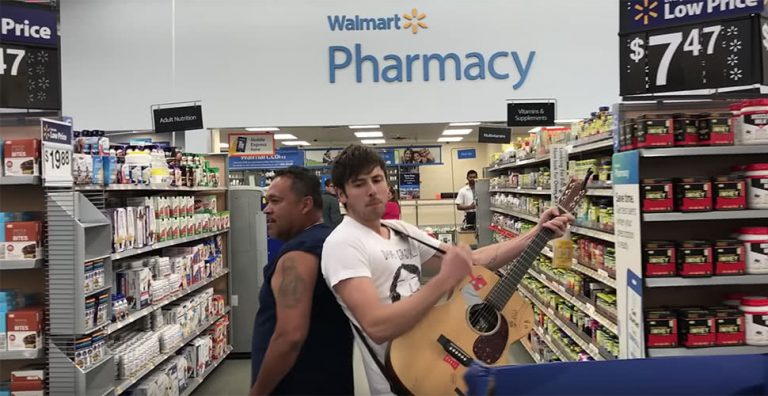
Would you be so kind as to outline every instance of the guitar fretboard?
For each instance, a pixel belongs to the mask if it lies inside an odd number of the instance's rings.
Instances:
[[[520,282],[531,267],[533,263],[549,240],[553,237],[553,232],[546,228],[539,231],[517,259],[507,266],[508,270],[505,274],[489,293],[486,298],[486,302],[493,306],[499,313],[501,311],[516,291]]]

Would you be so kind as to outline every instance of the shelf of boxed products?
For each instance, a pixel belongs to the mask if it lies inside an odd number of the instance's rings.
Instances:
[[[551,192],[540,187],[534,189],[528,188],[516,188],[495,188],[488,191],[494,193],[501,192],[516,193],[536,195],[547,195],[547,196],[551,195]]]
[[[130,249],[122,252],[112,253],[110,256],[112,260],[116,260],[125,258],[148,252],[159,249],[197,240],[226,233],[230,230],[228,229],[212,232],[170,240],[143,247],[138,249]]]
[[[496,207],[491,207],[490,209],[491,211],[509,215],[523,219],[531,221],[538,224],[539,217],[514,211],[500,208]]]
[[[211,284],[213,282],[219,278],[229,273],[229,269],[225,268],[222,272],[216,274],[204,281],[199,282],[188,288],[166,298],[160,302],[130,314],[123,320],[109,324],[107,328],[107,333],[110,334],[115,332],[123,328],[149,314],[157,310],[161,309],[165,306],[185,296]]]
[[[534,165],[542,163],[549,162],[550,160],[549,156],[539,158],[535,158],[523,160],[503,164],[489,168],[489,171],[497,171],[527,166]]]
[[[198,386],[204,382],[208,375],[210,375],[212,371],[218,367],[226,358],[231,352],[233,348],[230,345],[220,359],[212,363],[205,371],[203,375],[198,378],[193,379],[187,386],[180,396],[189,396],[195,391]]]
[[[718,276],[695,278],[671,277],[658,277],[660,278],[648,277],[644,278],[646,287],[669,287],[692,286],[732,285],[745,285],[768,284],[768,275],[744,275],[724,276]]]
[[[41,185],[41,176],[0,176],[0,185]]]
[[[731,146],[712,146],[690,147],[652,148],[654,149],[638,149],[640,157],[650,158],[657,157],[665,157],[688,156],[693,157],[697,156],[718,155],[728,155],[763,154],[768,153],[768,145],[735,145]]]
[[[612,132],[605,132],[588,138],[573,145],[567,145],[566,148],[569,154],[572,155],[599,150],[606,150],[613,147],[613,137]]]
[[[555,312],[551,307],[541,302],[528,290],[524,287],[519,287],[518,289],[522,295],[532,302],[549,318],[569,337],[585,351],[596,360],[611,360],[616,359],[608,353],[601,353],[600,348],[592,343],[586,336],[581,334],[582,332],[577,330],[574,325],[567,325]],[[564,361],[573,361],[563,356],[562,351],[555,346],[550,337],[534,325],[534,329],[541,338],[545,340],[550,347]]]
[[[577,234],[583,235],[610,242],[615,242],[615,234],[603,231],[594,229],[575,225],[570,226],[570,231]]]
[[[41,268],[44,260],[41,258],[36,259],[31,259],[11,260],[13,259],[5,260],[6,259],[0,260],[0,270],[17,270],[30,269]]]
[[[554,291],[567,301],[572,304],[615,334],[618,334],[618,327],[616,321],[607,317],[599,312],[594,304],[585,297],[577,296],[573,294],[564,286],[547,275],[540,273],[534,269],[530,269],[527,274],[529,274]]]
[[[588,196],[605,197],[612,197],[613,195],[613,191],[612,187],[588,187],[586,195]]]
[[[648,222],[692,221],[719,220],[754,219],[763,219],[768,218],[768,210],[753,209],[751,210],[745,210],[698,212],[686,212],[642,213],[643,221]]]
[[[230,312],[231,308],[226,306],[221,313],[216,315],[187,336],[175,347],[170,348],[169,352],[156,356],[147,362],[147,367],[137,374],[127,379],[118,381],[115,386],[115,396],[123,393],[168,359],[176,355],[176,353],[187,344],[199,336],[207,329],[216,322]]]
[[[572,361],[571,359],[567,358],[560,349],[554,342],[549,334],[547,334],[544,330],[539,328],[537,325],[532,326],[533,330],[538,336],[555,354],[561,361],[566,362]],[[542,362],[542,358],[538,354],[534,355],[533,351],[529,351],[534,359],[538,363]]]
[[[172,187],[165,185],[124,184],[112,184],[110,185],[78,185],[74,187],[75,190],[86,191],[161,191],[166,192],[170,191],[191,192],[222,192],[227,191],[227,187]]]
[[[19,360],[36,359],[44,357],[44,349],[40,348],[41,349],[23,350],[0,351],[0,360]]]
[[[733,355],[756,354],[763,354],[768,353],[768,346],[748,346],[724,346],[693,348],[648,348],[647,357],[655,358],[660,357],[687,356],[712,356]]]

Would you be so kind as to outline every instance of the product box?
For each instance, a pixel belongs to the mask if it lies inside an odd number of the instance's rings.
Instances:
[[[742,275],[746,272],[745,251],[744,244],[738,240],[719,240],[715,242],[713,250],[713,258],[715,275]]]
[[[127,235],[126,242],[126,249],[133,249],[135,245],[136,231],[136,215],[135,208],[131,207],[125,208],[127,221],[126,224]]]
[[[700,115],[698,124],[699,140],[701,144],[718,145],[734,145],[734,133],[731,120],[731,113],[704,113]]]
[[[7,314],[8,310],[4,308],[0,310],[0,351],[4,351],[8,350],[7,341]]]
[[[136,269],[126,269],[116,272],[116,281],[118,289],[118,293],[124,295],[129,305],[129,309],[135,311],[143,309],[151,304],[150,292],[151,272],[148,268],[138,268]]]
[[[72,173],[74,184],[83,185],[90,184],[92,180],[93,168],[93,161],[90,155],[86,154],[76,154],[72,154]]]
[[[710,243],[706,241],[685,241],[677,248],[677,271],[680,276],[685,277],[696,277],[709,276],[713,275],[712,247]]]
[[[647,341],[646,343],[648,348],[669,347],[678,347],[678,320],[675,312],[667,310],[651,310],[646,312],[645,319],[645,328]]]
[[[675,185],[675,205],[676,209],[685,212],[689,212],[708,211],[712,210],[712,184],[710,180],[703,178],[691,177],[693,178],[683,178],[678,180]]]
[[[744,313],[737,309],[724,307],[718,307],[711,309],[715,312],[716,330],[716,345],[721,346],[726,346],[741,345],[745,344],[745,320]]]
[[[19,222],[7,222],[5,225],[5,259],[34,259],[40,257],[38,251],[42,229],[40,221],[23,221]]]
[[[128,233],[127,226],[127,216],[125,208],[117,208],[113,209],[109,209],[108,212],[112,225],[113,241],[113,248],[114,252],[121,252],[126,250],[127,246]]]
[[[43,348],[42,332],[43,318],[43,313],[42,308],[23,308],[8,312],[6,322],[7,330],[8,350],[31,350]]]
[[[716,334],[715,315],[711,310],[692,308],[686,308],[679,311],[680,340],[681,344],[686,347],[707,347],[714,346],[716,342]]]
[[[670,147],[674,145],[674,136],[673,132],[674,128],[672,115],[666,114],[652,114],[648,115],[643,115],[637,119],[637,148],[664,147]]]
[[[667,277],[676,275],[676,252],[674,242],[668,241],[652,241],[645,244],[643,250],[643,262],[645,266],[645,277]]]
[[[695,146],[700,144],[700,136],[698,128],[698,121],[694,116],[686,114],[676,114],[673,122],[674,128],[674,146]]]
[[[642,212],[670,212],[674,210],[674,205],[673,184],[671,179],[643,179],[641,188]]]
[[[40,175],[39,159],[40,159],[40,139],[16,139],[14,140],[6,140],[3,145],[4,167],[4,176],[10,176]]]
[[[747,202],[746,191],[747,187],[744,179],[736,176],[721,176],[713,179],[712,187],[713,186],[714,210],[742,210],[747,208]]]
[[[217,198],[214,194],[209,196],[198,196],[194,197],[194,213],[214,213],[218,212]]]
[[[17,370],[11,372],[10,381],[10,389],[12,393],[12,396],[43,396],[45,387],[44,380],[44,370]]]

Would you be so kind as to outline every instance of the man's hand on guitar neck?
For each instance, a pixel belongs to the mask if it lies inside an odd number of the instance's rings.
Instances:
[[[569,224],[574,222],[575,220],[574,216],[568,213],[560,214],[560,210],[556,207],[552,207],[543,212],[539,219],[537,226],[538,229],[545,228],[554,232],[553,240],[562,237],[565,233]]]

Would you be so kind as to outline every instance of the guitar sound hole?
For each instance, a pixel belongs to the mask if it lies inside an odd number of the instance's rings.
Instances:
[[[487,304],[483,303],[484,304],[477,304],[470,307],[468,314],[468,319],[472,327],[480,334],[487,334],[492,332],[497,328],[499,321],[498,314],[494,308]]]

